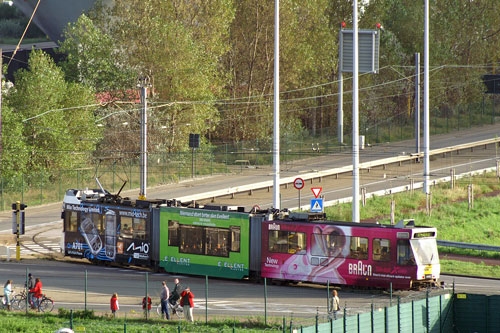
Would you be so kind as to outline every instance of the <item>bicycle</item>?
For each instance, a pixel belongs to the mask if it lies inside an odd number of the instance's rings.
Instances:
[[[33,299],[34,297],[31,298],[31,302],[30,303],[29,301],[30,309],[36,309],[40,312],[50,312],[53,310],[54,306],[54,301],[50,298],[48,297],[44,294],[42,294],[42,297],[40,297],[38,302],[38,306],[35,306]],[[17,308],[20,310],[26,310],[26,297],[25,293],[20,295],[24,296],[23,297],[17,300]]]
[[[175,315],[178,319],[182,319],[184,316],[183,309],[177,301],[173,306],[172,303],[169,301],[167,301],[169,309],[169,312],[171,316]],[[159,317],[162,317],[162,312],[161,303],[156,306],[156,310]]]

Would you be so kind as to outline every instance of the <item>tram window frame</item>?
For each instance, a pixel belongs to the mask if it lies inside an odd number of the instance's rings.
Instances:
[[[133,220],[132,221],[133,239],[137,239],[146,240],[147,236],[147,226],[146,219],[142,218],[137,218],[135,217],[131,219]]]
[[[90,213],[91,219],[99,233],[100,234],[104,232],[104,217],[102,214],[96,213]]]
[[[268,233],[268,251],[274,253],[297,254],[302,255],[306,254],[307,244],[307,234],[302,232],[289,231],[283,230],[269,230]]]
[[[132,239],[133,237],[133,218],[131,217],[125,216],[121,216],[120,219],[120,237],[123,238],[127,238]],[[126,225],[129,227],[125,228],[125,226]],[[127,224],[124,223],[127,222]]]
[[[203,255],[205,251],[204,248],[204,240],[205,236],[204,227],[190,225],[186,225],[180,224],[180,236],[179,253]]]
[[[397,242],[397,264],[401,266],[412,266],[416,265],[416,263],[411,246],[409,239],[398,239]],[[404,255],[400,255],[403,253],[401,252],[404,247],[405,251]]]
[[[390,261],[392,256],[390,243],[391,243],[390,239],[380,238],[374,238],[372,241],[372,257],[374,261]],[[381,245],[384,243],[389,243],[386,245]],[[378,249],[380,251],[377,251],[377,247]]]
[[[369,243],[367,237],[351,236],[350,235],[350,240],[349,253],[348,258],[352,259],[363,260],[368,260]],[[360,242],[358,244],[358,239],[359,241],[363,240],[364,244]],[[366,243],[366,248],[362,245],[365,245]]]
[[[180,242],[179,240],[180,238],[180,226],[179,221],[175,220],[169,220],[168,223],[168,246],[173,246],[178,247]]]
[[[78,232],[79,220],[79,214],[78,212],[66,210],[64,216],[65,220],[64,229],[65,232]]]
[[[205,255],[221,257],[229,257],[230,244],[230,229],[226,228],[205,227],[205,236],[204,249]],[[215,248],[211,245],[215,243]],[[217,239],[213,242],[214,237]],[[221,243],[221,239],[223,240]]]
[[[230,226],[230,252],[235,252],[239,253],[241,250],[241,231],[240,227],[236,226]]]
[[[336,234],[327,234],[313,233],[311,236],[311,255],[315,256],[332,257],[337,257],[341,255],[343,247],[338,245],[344,244],[344,236]]]

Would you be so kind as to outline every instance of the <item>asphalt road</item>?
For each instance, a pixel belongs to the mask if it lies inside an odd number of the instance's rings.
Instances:
[[[55,301],[55,309],[62,307],[69,309],[83,309],[85,305],[85,270],[87,270],[87,308],[100,312],[109,312],[109,299],[115,291],[119,296],[121,312],[141,313],[141,301],[146,292],[146,270],[134,268],[125,269],[114,267],[104,267],[87,264],[54,261],[24,260],[19,263],[13,262],[0,264],[0,281],[12,279],[16,290],[20,291],[25,280],[27,268],[35,277],[40,277],[43,284],[43,292]],[[263,316],[265,307],[264,285],[248,281],[239,281],[210,278],[208,282],[208,316]],[[296,318],[314,318],[317,312],[322,318],[326,318],[327,287],[309,284],[287,285],[267,285],[267,312],[270,317],[292,316]],[[173,289],[173,278],[179,278],[184,286],[189,286],[195,295],[195,317],[205,317],[205,278],[147,272],[148,290],[155,304],[159,302],[161,281],[166,280],[168,286]],[[339,292],[342,305],[346,307],[348,315],[369,311],[372,303],[378,309],[391,304],[391,292],[376,290],[353,290],[343,287]],[[445,276],[443,280],[447,282],[445,288],[432,290],[430,296],[449,292],[455,280],[455,291],[462,292],[488,294],[500,294],[500,281],[496,280],[462,278]],[[392,304],[400,297],[402,302],[425,298],[425,291],[394,291],[392,295]]]

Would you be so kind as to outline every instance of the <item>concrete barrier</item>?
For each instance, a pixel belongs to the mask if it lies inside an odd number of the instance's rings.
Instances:
[[[7,246],[0,246],[0,256],[6,256],[6,260],[9,261],[10,261],[10,252],[11,252],[9,247]]]

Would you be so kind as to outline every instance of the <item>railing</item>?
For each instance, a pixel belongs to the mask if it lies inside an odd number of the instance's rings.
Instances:
[[[440,246],[450,247],[461,248],[476,250],[485,251],[489,251],[500,252],[500,246],[485,245],[479,244],[466,243],[447,241],[441,240],[437,240],[437,244]]]

